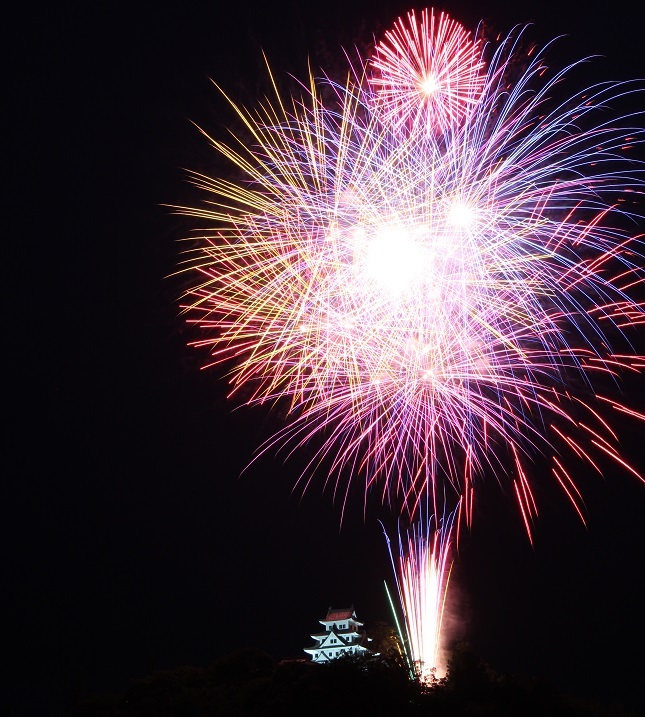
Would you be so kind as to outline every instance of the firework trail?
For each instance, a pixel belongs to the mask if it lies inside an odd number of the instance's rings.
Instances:
[[[397,591],[404,618],[405,634],[401,636],[412,675],[423,684],[431,684],[440,665],[440,650],[443,618],[452,562],[451,550],[455,512],[439,523],[433,517],[426,521],[421,520],[409,529],[404,539],[399,532],[397,558],[393,554],[390,540],[384,529],[396,582]]]

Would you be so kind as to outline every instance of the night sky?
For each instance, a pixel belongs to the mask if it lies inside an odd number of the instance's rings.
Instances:
[[[327,607],[354,605],[364,623],[390,619],[382,580],[391,578],[379,517],[394,527],[393,513],[371,496],[364,516],[362,486],[353,491],[344,524],[322,477],[303,495],[294,485],[300,462],[266,456],[241,475],[260,442],[281,423],[263,409],[239,409],[225,398],[228,387],[219,370],[199,371],[205,356],[185,345],[195,337],[178,314],[179,279],[170,278],[190,224],[163,205],[198,201],[182,167],[215,173],[220,164],[190,121],[223,138],[231,119],[209,78],[247,102],[262,85],[262,48],[277,74],[304,75],[308,54],[315,67],[385,28],[409,6],[403,2],[335,0],[304,9],[305,3],[279,1],[271,3],[179,4],[174,9],[100,10],[85,4],[29,9],[6,24],[3,94],[10,122],[6,131],[4,267],[5,434],[3,496],[5,537],[6,653],[10,659],[9,715],[62,715],[83,694],[116,690],[153,671],[187,664],[204,665],[240,647],[256,646],[278,657],[300,656]],[[463,537],[454,568],[455,634],[498,670],[545,676],[572,694],[637,705],[643,667],[645,582],[644,485],[617,470],[577,476],[586,493],[589,521],[586,529],[537,461],[534,470],[542,513],[531,548],[510,493],[492,476],[480,487],[473,531]],[[636,2],[588,2],[583,17],[575,8],[580,0],[549,0],[537,9],[516,2],[511,12],[502,2],[474,2],[438,4],[471,28],[481,18],[504,34],[517,22],[536,21],[535,39],[569,35],[554,52],[555,58],[599,54],[590,79],[645,77],[640,21],[632,15]],[[620,427],[625,454],[644,473],[643,428],[629,423]],[[623,385],[630,402],[645,408],[645,394],[637,378]]]

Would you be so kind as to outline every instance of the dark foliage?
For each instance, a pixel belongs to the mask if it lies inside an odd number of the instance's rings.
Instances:
[[[316,664],[302,660],[276,662],[274,658],[258,650],[242,650],[222,658],[207,668],[185,667],[153,674],[132,684],[122,695],[94,696],[78,704],[74,717],[269,717],[275,715],[369,715],[453,717],[545,717],[633,717],[622,709],[575,702],[561,694],[544,679],[522,679],[497,673],[482,661],[466,646],[459,646],[453,653],[446,677],[424,688],[410,678],[408,670],[399,660],[388,660],[381,657],[354,657],[340,658],[328,664]]]

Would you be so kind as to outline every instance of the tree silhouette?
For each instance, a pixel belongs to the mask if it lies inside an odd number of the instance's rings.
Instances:
[[[637,717],[617,706],[611,707],[571,700],[544,678],[522,678],[497,672],[488,665],[466,644],[456,646],[449,661],[447,676],[425,687],[411,678],[409,668],[396,649],[392,658],[388,654],[346,655],[322,664],[301,660],[280,662],[260,650],[241,650],[222,657],[207,668],[185,667],[155,673],[135,682],[120,695],[91,696],[78,704],[74,717],[259,717],[302,715],[312,717],[353,715],[357,714],[422,717]],[[382,644],[392,646],[388,630],[383,626]]]

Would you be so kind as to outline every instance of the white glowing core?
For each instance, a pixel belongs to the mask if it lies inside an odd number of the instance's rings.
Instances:
[[[476,212],[474,207],[464,202],[454,202],[451,206],[448,212],[448,221],[452,226],[465,229],[473,226],[476,220]]]
[[[420,87],[422,92],[427,95],[431,95],[435,93],[440,89],[440,85],[436,78],[432,74],[428,74],[422,82],[421,81]]]
[[[423,276],[427,260],[426,251],[422,245],[405,231],[398,228],[384,228],[371,238],[366,247],[364,270],[367,277],[378,282],[391,291],[400,291],[406,289],[416,282]]]

